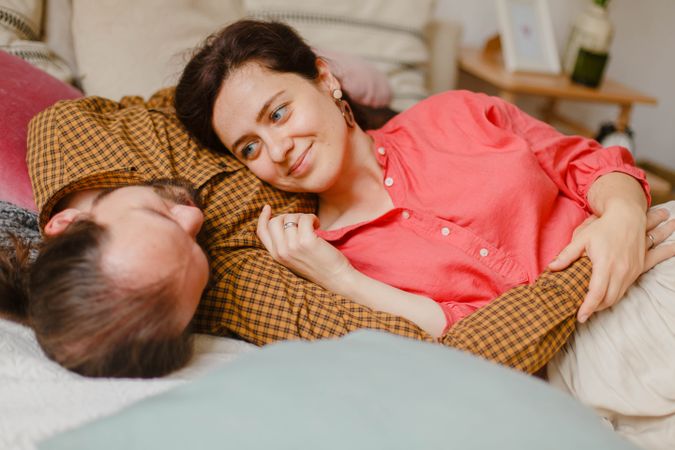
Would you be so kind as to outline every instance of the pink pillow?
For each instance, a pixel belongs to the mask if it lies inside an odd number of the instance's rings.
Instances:
[[[342,87],[355,102],[375,108],[388,107],[391,100],[392,92],[387,77],[373,65],[360,57],[336,51],[314,48],[317,55],[326,60],[332,73],[341,81]]]
[[[31,118],[59,100],[76,98],[82,96],[78,90],[60,81],[19,58],[0,50],[0,200],[7,201],[28,209],[36,210],[25,159],[26,155],[27,126]]]

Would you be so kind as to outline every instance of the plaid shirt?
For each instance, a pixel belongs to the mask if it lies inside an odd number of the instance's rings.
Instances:
[[[236,336],[259,345],[283,339],[312,339],[336,337],[361,328],[379,329],[416,339],[432,341],[431,337],[410,321],[386,313],[373,311],[298,277],[272,259],[255,234],[256,221],[263,205],[268,202],[277,212],[314,212],[316,204],[313,196],[282,193],[261,182],[230,155],[219,155],[198,146],[186,133],[175,116],[172,106],[172,90],[163,90],[146,102],[138,97],[126,97],[119,102],[93,97],[59,103],[35,117],[30,125],[27,158],[42,229],[59,201],[70,193],[85,189],[115,187],[156,179],[180,177],[189,180],[197,187],[205,206],[205,221],[200,239],[209,255],[212,275],[194,320],[195,331],[222,336]],[[479,311],[456,324],[439,340],[442,344],[463,349],[502,364],[532,373],[542,367],[565,342],[574,328],[574,315],[586,292],[591,264],[583,258],[564,273],[543,275],[534,285],[513,289]]]

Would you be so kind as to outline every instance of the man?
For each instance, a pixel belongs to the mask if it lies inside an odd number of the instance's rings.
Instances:
[[[168,336],[177,336],[183,329],[205,283],[203,260],[195,243],[202,218],[190,202],[179,201],[149,185],[163,179],[184,178],[194,186],[203,204],[204,221],[199,238],[211,261],[211,279],[202,296],[193,321],[194,331],[224,336],[236,336],[259,345],[283,339],[313,339],[339,336],[360,328],[374,328],[417,339],[432,341],[431,337],[409,321],[384,313],[370,310],[312,284],[274,262],[255,236],[255,225],[262,206],[269,203],[277,212],[313,212],[315,204],[310,197],[281,193],[260,182],[232,157],[201,148],[189,138],[172,111],[172,91],[164,90],[144,104],[139,98],[126,98],[118,103],[95,97],[60,103],[37,116],[30,125],[28,161],[36,202],[40,210],[39,223],[45,234],[58,236],[83,221],[105,227],[107,236],[102,242],[98,264],[108,278],[112,277],[131,291],[157,285],[168,286],[176,307],[169,311],[173,326]],[[562,274],[544,274],[535,285],[518,287],[459,323],[438,340],[443,344],[464,349],[497,362],[530,372],[540,369],[564,343],[574,328],[574,315],[586,292],[590,270],[590,263],[584,257]],[[125,370],[144,375],[144,370],[137,368],[116,370],[121,376]],[[131,339],[123,347],[137,349]],[[141,309],[134,316],[148,316]]]

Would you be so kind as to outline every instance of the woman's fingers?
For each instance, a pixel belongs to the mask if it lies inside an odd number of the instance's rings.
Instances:
[[[604,300],[607,292],[609,282],[608,275],[608,268],[603,264],[596,264],[593,268],[591,279],[589,283],[589,287],[588,292],[578,312],[577,317],[580,322],[585,322]]]
[[[675,256],[675,242],[661,245],[648,251],[645,260],[645,271],[649,270],[659,263],[664,261]]]
[[[646,238],[646,248],[649,249],[653,247],[657,246],[666,240],[675,230],[675,219],[673,219],[657,227],[648,230]],[[651,234],[651,238],[649,237]]]
[[[548,266],[548,270],[556,271],[564,269],[583,255],[585,250],[585,246],[582,240],[574,240],[569,244],[568,244]]]
[[[319,221],[318,217],[313,214],[304,214],[299,218],[298,225],[298,231],[300,237],[310,237],[315,236],[315,230],[319,225]]]
[[[643,272],[647,271],[654,267],[657,264],[675,256],[675,242],[671,243],[664,243],[671,235],[675,230],[675,219],[671,219],[657,227],[650,230],[648,232],[652,237],[654,241],[654,245],[650,249],[651,239],[646,237],[648,250],[645,259],[645,266]]]
[[[265,205],[263,208],[258,220],[256,232],[259,238],[267,250],[274,256],[274,251],[273,242],[268,228],[272,213],[272,209],[269,205]]]
[[[653,229],[663,222],[669,218],[669,211],[664,208],[651,208],[647,213],[647,217],[646,228],[648,231]]]

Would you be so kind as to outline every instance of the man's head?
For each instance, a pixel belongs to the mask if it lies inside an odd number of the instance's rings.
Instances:
[[[164,181],[151,184],[82,192],[72,195],[45,227],[46,242],[31,271],[29,286],[29,319],[43,348],[48,355],[69,369],[91,376],[158,376],[184,365],[191,355],[188,327],[208,279],[208,262],[196,239],[202,224],[203,216],[193,193],[181,183]]]

